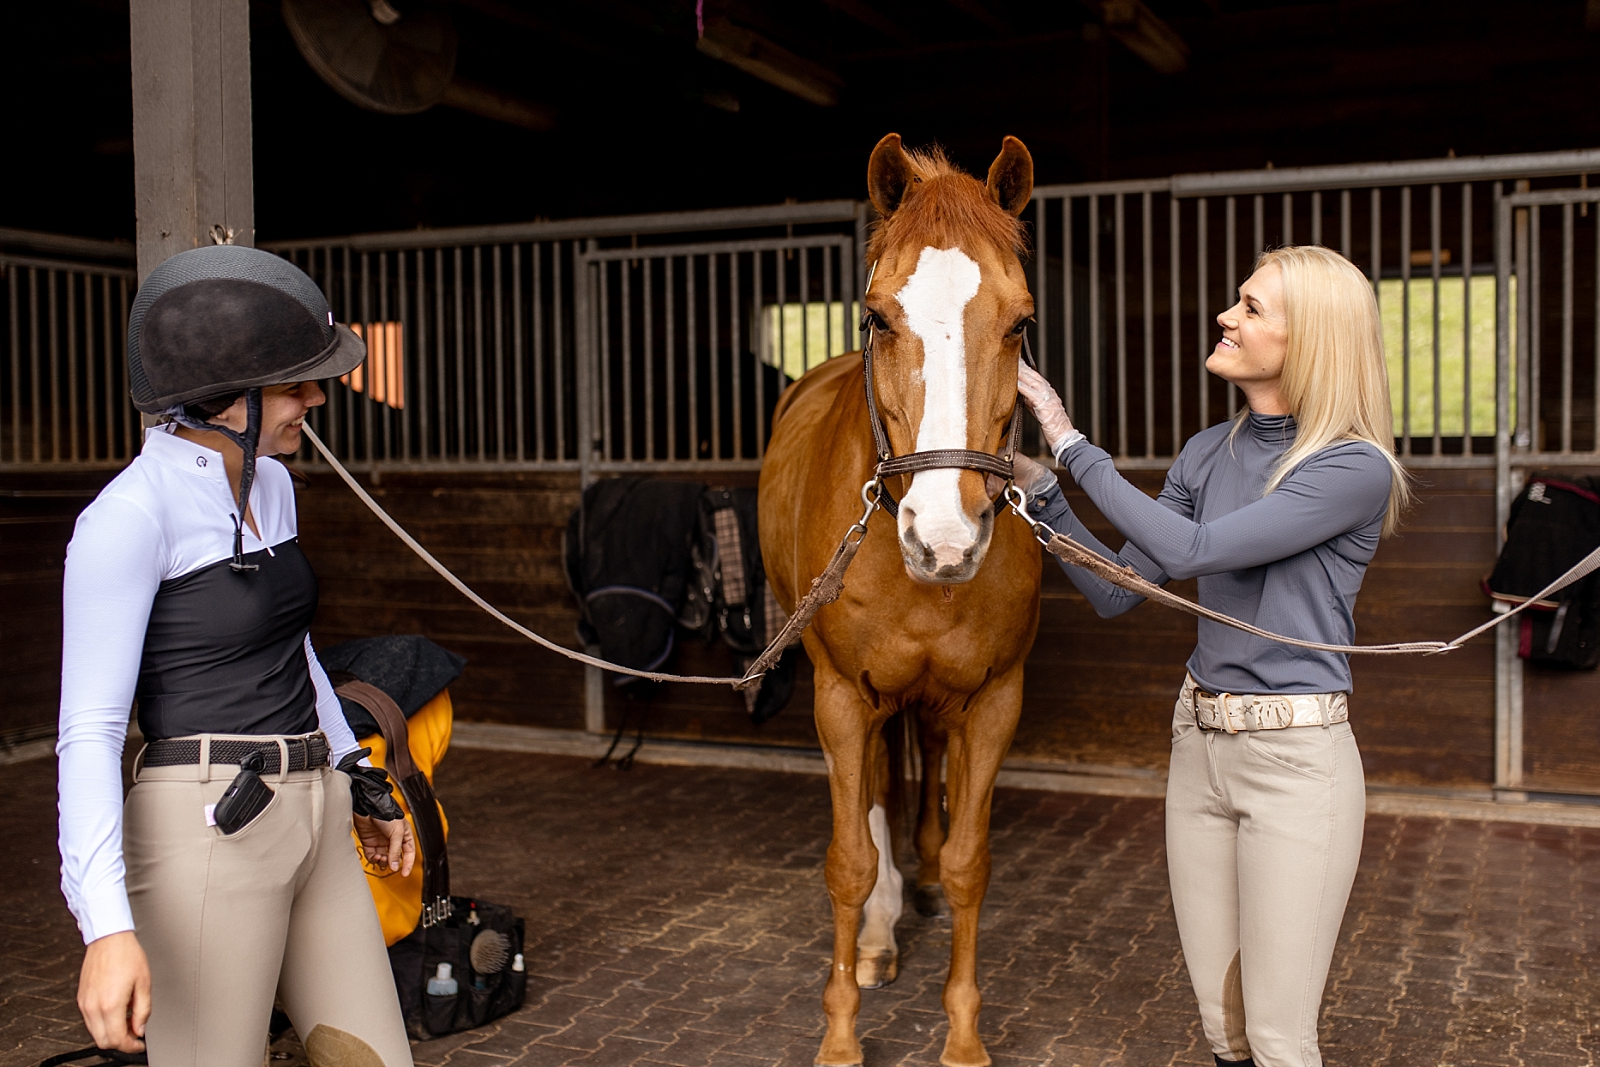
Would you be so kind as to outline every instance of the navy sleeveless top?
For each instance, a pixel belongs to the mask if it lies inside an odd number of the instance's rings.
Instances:
[[[318,604],[317,578],[295,539],[244,556],[258,571],[233,572],[227,559],[160,583],[146,630],[136,694],[140,727],[148,740],[204,733],[259,734],[304,734],[318,729],[315,690],[309,673],[304,641]]]

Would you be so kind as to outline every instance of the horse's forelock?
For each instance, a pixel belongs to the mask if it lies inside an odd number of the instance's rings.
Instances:
[[[907,153],[921,181],[912,183],[894,214],[875,223],[868,245],[868,259],[874,263],[892,246],[919,250],[925,247],[973,249],[982,242],[1022,257],[1027,251],[1027,236],[1021,220],[1001,208],[989,195],[983,183],[951,164],[937,147],[926,150],[911,150]]]

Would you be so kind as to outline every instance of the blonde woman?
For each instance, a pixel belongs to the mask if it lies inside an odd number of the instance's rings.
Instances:
[[[1223,330],[1206,368],[1241,389],[1249,407],[1234,422],[1205,429],[1188,441],[1155,501],[1118,475],[1110,456],[1077,432],[1047,381],[1024,368],[1019,386],[1059,462],[1128,542],[1115,554],[1094,539],[1073,516],[1051,472],[1034,463],[1018,473],[1034,515],[1155,582],[1197,577],[1201,603],[1280,634],[1331,644],[1354,642],[1353,605],[1367,566],[1409,499],[1407,476],[1393,455],[1391,407],[1376,304],[1369,283],[1348,260],[1322,247],[1288,247],[1262,254],[1234,305],[1216,319]],[[1358,863],[1365,811],[1363,770],[1346,711],[1351,676],[1346,656],[1296,649],[1203,620],[1175,708],[1167,800],[1167,844],[1170,879],[1180,939],[1216,1063],[1311,1067],[1322,1064],[1317,1039],[1319,1007],[1341,920]],[[1069,566],[1066,573],[1104,618],[1129,610],[1142,599]]]

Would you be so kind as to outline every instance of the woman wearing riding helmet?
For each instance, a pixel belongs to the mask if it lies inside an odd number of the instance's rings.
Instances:
[[[306,411],[325,402],[317,380],[348,373],[366,357],[362,341],[334,320],[316,284],[286,260],[253,248],[216,246],[180,253],[153,270],[134,299],[128,334],[129,373],[135,407],[167,420],[146,432],[141,454],[79,515],[65,570],[59,793],[63,890],[87,945],[77,1001],[97,1046],[131,1052],[147,1044],[151,1064],[260,1067],[275,993],[280,997],[314,1064],[408,1067],[412,1062],[377,915],[349,837],[352,823],[371,862],[409,872],[415,846],[382,772],[366,765],[307,633],[317,604],[317,581],[297,542],[294,493],[287,468],[269,456],[296,452]],[[121,761],[129,709],[135,702],[145,742],[124,807]]]
[[[1391,533],[1409,497],[1407,476],[1393,455],[1391,406],[1376,303],[1368,280],[1346,259],[1321,247],[1289,247],[1263,253],[1234,306],[1217,317],[1223,332],[1206,368],[1241,389],[1249,406],[1231,423],[1204,429],[1187,442],[1155,501],[1122,478],[1108,453],[1083,439],[1045,378],[1023,367],[1018,385],[1059,462],[1128,542],[1113,554],[1078,523],[1049,470],[1020,460],[1017,477],[1032,515],[1156,583],[1197,576],[1200,603],[1276,633],[1326,644],[1354,643],[1354,598],[1381,537]],[[1350,676],[1347,656],[1294,648],[1200,619],[1197,644],[1175,707],[1166,809],[1169,874],[1180,939],[1216,1063],[1309,1067],[1323,1063],[1317,1041],[1319,1007],[1337,934],[1359,859],[1365,808],[1363,771],[1346,713]],[[1077,568],[1063,569],[1103,618],[1121,614],[1143,600]]]

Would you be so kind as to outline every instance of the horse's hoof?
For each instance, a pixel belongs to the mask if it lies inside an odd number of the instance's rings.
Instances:
[[[886,954],[872,957],[858,957],[856,968],[857,985],[862,989],[877,989],[893,982],[898,976],[898,959],[896,954]]]
[[[815,1067],[861,1067],[863,1059],[861,1047],[853,1034],[841,1041],[830,1034],[825,1037],[822,1045],[814,1061]]]
[[[917,886],[914,893],[914,906],[919,915],[926,917],[948,917],[949,909],[941,885],[937,883]]]
[[[949,1037],[940,1058],[940,1063],[946,1067],[990,1067],[992,1062],[981,1041],[974,1039],[968,1042],[958,1042]]]

